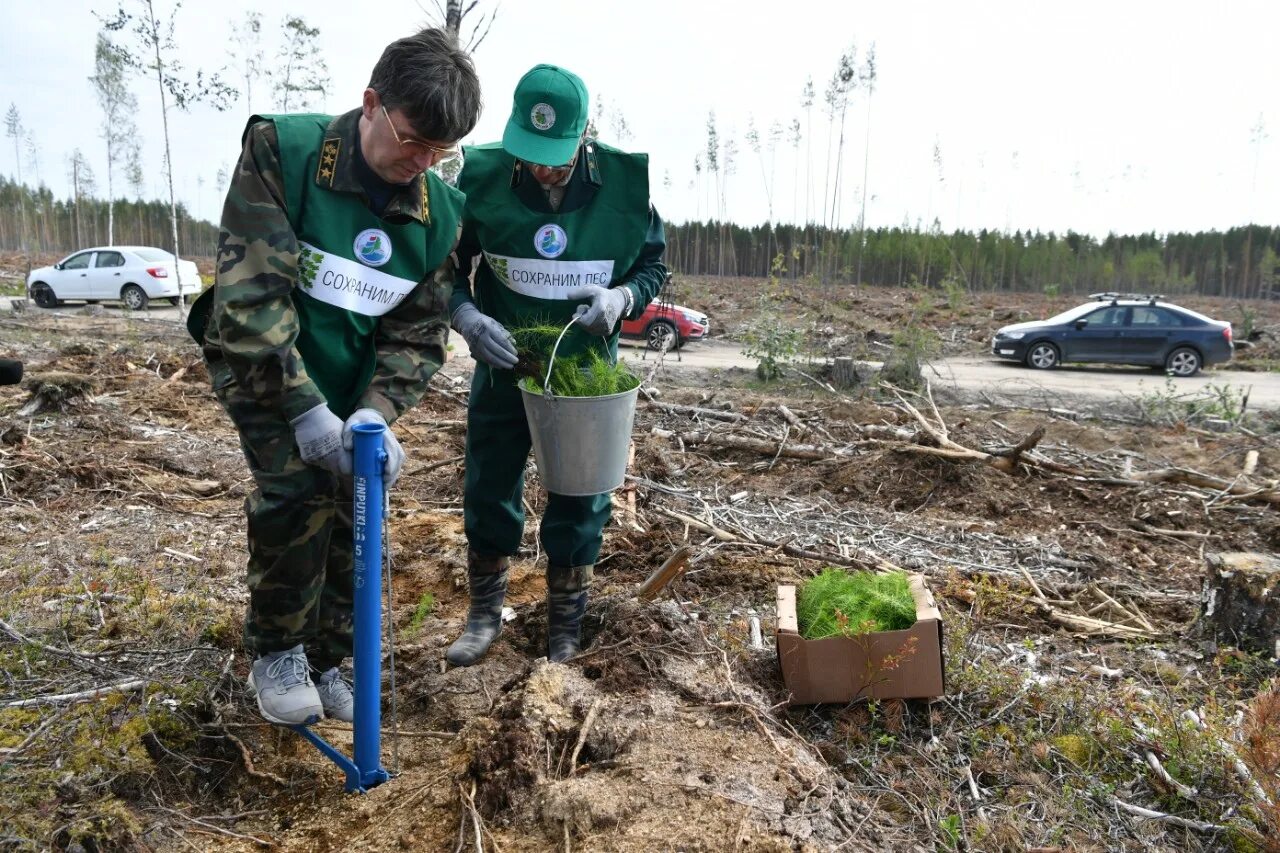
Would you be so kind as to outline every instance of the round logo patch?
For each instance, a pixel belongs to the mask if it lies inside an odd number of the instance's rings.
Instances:
[[[547,224],[540,228],[535,235],[534,246],[536,251],[545,258],[555,258],[561,255],[567,248],[567,235],[563,228],[555,224]]]
[[[535,128],[542,131],[546,131],[552,128],[556,119],[556,114],[554,108],[545,103],[538,103],[531,109],[531,122]]]
[[[356,237],[353,246],[357,258],[365,264],[372,267],[378,267],[384,265],[390,260],[392,253],[392,245],[388,235],[380,229],[366,229]]]

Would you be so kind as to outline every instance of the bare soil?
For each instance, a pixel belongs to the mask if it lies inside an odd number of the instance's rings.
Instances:
[[[986,354],[992,333],[1002,325],[1047,318],[1085,301],[1083,296],[1070,294],[1055,296],[1025,292],[957,294],[952,303],[940,289],[831,286],[783,279],[771,284],[758,279],[678,276],[674,282],[673,301],[709,314],[713,334],[741,340],[748,327],[760,316],[762,309],[776,312],[788,326],[804,332],[804,351],[816,357],[848,356],[880,361],[890,350],[894,334],[912,325],[931,330],[936,336],[939,356]],[[1170,296],[1170,301],[1220,320],[1233,322],[1237,343],[1245,339],[1244,322],[1247,311],[1252,316],[1253,338],[1237,351],[1230,368],[1240,370],[1274,370],[1280,367],[1280,301],[1240,300],[1195,296]]]
[[[1045,413],[942,406],[938,412],[955,443],[995,451],[1044,426],[1043,456],[1098,472],[1183,467],[1237,482],[1250,452],[1258,454],[1251,498],[1173,484],[1134,487],[1023,466],[1011,473],[866,440],[866,426],[915,428],[908,410],[882,398],[833,396],[811,384],[734,387],[702,374],[660,374],[661,401],[741,413],[753,434],[851,449],[820,462],[666,439],[651,429],[728,431],[729,424],[641,407],[636,428],[636,516],[621,491],[599,564],[584,655],[564,666],[545,662],[544,564],[532,522],[511,576],[514,619],[481,665],[445,670],[442,651],[460,630],[467,604],[460,499],[468,364],[448,363],[429,394],[395,429],[409,456],[391,511],[400,776],[360,797],[341,793],[341,773],[298,737],[261,722],[243,685],[248,665],[239,637],[245,544],[242,504],[251,486],[232,428],[214,399],[195,347],[171,324],[140,319],[0,315],[0,355],[22,357],[29,377],[71,373],[85,382],[46,411],[19,417],[31,390],[0,387],[0,848],[18,849],[543,850],[1204,850],[1251,844],[1273,828],[1215,739],[1241,744],[1238,717],[1274,674],[1272,662],[1207,645],[1192,634],[1206,551],[1278,550],[1280,517],[1264,496],[1280,474],[1280,451],[1273,436],[1053,419]],[[802,582],[828,563],[787,555],[788,543],[850,560],[885,560],[927,575],[946,619],[948,696],[934,703],[858,703],[845,707],[789,707],[770,643],[776,585]],[[979,296],[962,311],[923,310],[916,291],[861,291],[827,299],[786,291],[779,300],[799,320],[872,344],[914,315],[962,347],[986,338],[991,325],[1057,310],[1073,301]],[[1139,638],[1068,630],[1035,604],[1025,574],[1083,611],[1095,586],[1140,613],[1154,628]],[[710,313],[717,328],[733,334],[752,316],[729,282],[685,282],[676,299]],[[695,548],[692,568],[652,605],[631,598],[636,586],[682,544]],[[81,703],[5,704],[132,680],[144,685]],[[670,517],[670,511],[753,534],[758,542],[726,542]],[[1117,800],[1210,826],[1209,830],[1127,814]],[[1149,751],[1197,796],[1184,797],[1143,760]],[[534,519],[546,502],[532,466],[526,496]],[[350,731],[330,722],[319,729],[338,745],[350,745]],[[1177,721],[1189,709],[1208,723],[1203,737]],[[747,643],[751,616],[763,622],[765,649]],[[779,404],[798,415],[803,431],[781,420]]]

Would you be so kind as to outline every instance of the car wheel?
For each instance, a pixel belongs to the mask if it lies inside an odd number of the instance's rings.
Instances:
[[[181,297],[173,296],[168,298],[169,303],[174,306],[177,306],[181,304]]]
[[[51,309],[57,306],[58,300],[52,288],[42,282],[33,285],[31,289],[32,298],[38,307],[47,309]]]
[[[132,310],[142,310],[146,308],[149,298],[143,289],[137,285],[133,284],[128,284],[121,290],[121,298],[126,307]]]
[[[646,338],[648,349],[659,351],[665,349],[677,349],[680,345],[678,331],[675,325],[661,319],[650,324],[646,331]]]
[[[1181,347],[1172,351],[1166,359],[1165,368],[1166,373],[1180,377],[1187,377],[1195,375],[1201,369],[1201,356],[1194,350],[1187,347]]]
[[[1055,345],[1045,342],[1034,344],[1028,351],[1025,359],[1026,365],[1034,369],[1046,370],[1054,368],[1059,365],[1059,353]]]

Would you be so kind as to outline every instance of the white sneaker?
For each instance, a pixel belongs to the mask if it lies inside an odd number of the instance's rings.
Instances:
[[[319,676],[316,687],[326,717],[346,722],[354,722],[354,699],[351,686],[340,674],[338,668],[334,667]]]
[[[293,648],[259,657],[252,665],[247,685],[256,693],[258,706],[263,717],[270,722],[283,725],[299,725],[318,721],[324,710],[320,696],[309,675],[309,667],[303,646],[299,644]]]

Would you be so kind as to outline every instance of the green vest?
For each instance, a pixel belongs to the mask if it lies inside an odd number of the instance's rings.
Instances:
[[[487,262],[477,269],[474,292],[479,308],[509,328],[538,323],[565,325],[585,300],[568,296],[573,288],[585,285],[609,286],[628,272],[643,248],[648,222],[649,200],[647,155],[626,153],[595,142],[587,144],[586,155],[595,159],[599,184],[591,201],[579,209],[557,212],[542,212],[529,209],[511,188],[515,159],[497,143],[467,148],[458,187],[466,194],[467,219],[475,225],[477,238]],[[557,353],[568,356],[596,345],[616,357],[617,334],[605,339],[574,329],[566,336]],[[534,180],[527,172],[523,180]]]
[[[398,306],[430,272],[440,267],[455,245],[463,199],[460,193],[429,172],[424,174],[424,223],[413,219],[398,224],[382,221],[356,194],[333,191],[316,183],[323,155],[331,164],[344,140],[324,138],[332,116],[311,114],[253,116],[245,129],[264,118],[275,123],[286,196],[285,210],[299,245],[297,276],[292,298],[300,326],[295,345],[310,376],[337,416],[347,418],[370,383],[376,366],[376,335],[381,316]]]
[[[376,362],[375,337],[380,317],[401,303],[428,273],[442,264],[455,244],[463,197],[430,172],[423,175],[427,224],[411,219],[398,225],[382,221],[357,195],[329,190],[316,184],[326,129],[333,117],[320,115],[264,116],[274,121],[277,130],[289,220],[299,241],[298,275],[292,298],[300,319],[296,345],[309,374],[338,416],[347,418],[372,378]]]

